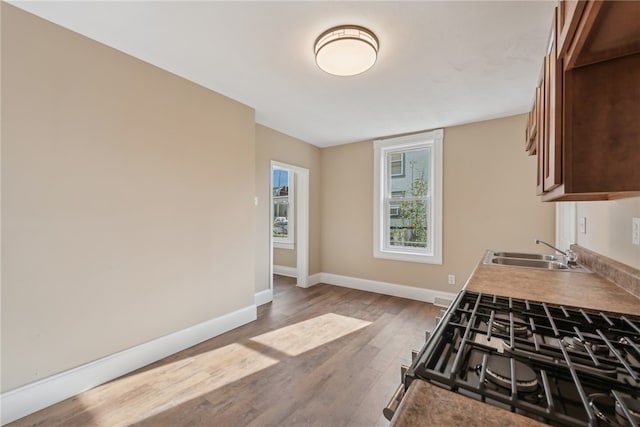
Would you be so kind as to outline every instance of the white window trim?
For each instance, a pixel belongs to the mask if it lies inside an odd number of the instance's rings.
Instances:
[[[374,241],[373,256],[377,258],[390,259],[394,260],[435,264],[442,264],[442,230],[443,218],[442,213],[443,189],[443,129],[438,129],[432,131],[400,137],[374,141],[374,195],[373,199],[374,229]],[[418,253],[401,250],[385,249],[384,240],[385,233],[383,220],[385,175],[383,172],[386,167],[384,163],[384,153],[393,150],[414,148],[418,145],[426,145],[431,147],[432,164],[430,182],[431,197],[433,208],[431,234],[432,250],[430,254]]]
[[[282,238],[273,236],[273,248],[294,250],[295,246],[295,217],[296,213],[295,208],[295,175],[294,171],[288,165],[272,162],[271,175],[271,217],[273,222],[274,207],[273,204],[273,190],[274,186],[273,177],[273,169],[286,170],[288,173],[288,198],[289,202],[288,211],[288,226],[287,228],[288,234],[287,238]]]

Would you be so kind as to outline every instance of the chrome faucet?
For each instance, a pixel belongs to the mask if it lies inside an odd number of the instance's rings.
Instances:
[[[536,239],[535,242],[537,244],[543,244],[556,251],[566,257],[567,264],[572,265],[576,265],[577,263],[578,258],[577,254],[570,249],[567,249],[566,252],[561,250],[550,244],[544,241]]]

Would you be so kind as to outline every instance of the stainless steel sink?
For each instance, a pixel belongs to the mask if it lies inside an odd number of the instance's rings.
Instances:
[[[561,261],[563,258],[555,255],[543,254],[525,253],[517,252],[494,252],[493,255],[495,257],[508,258],[527,259],[534,260],[557,261]]]
[[[505,251],[489,251],[483,262],[485,264],[530,268],[546,270],[579,272],[590,273],[592,272],[580,265],[571,265],[566,262],[566,258],[563,256],[547,254],[540,254]]]
[[[494,264],[506,265],[523,267],[536,268],[546,269],[553,270],[560,270],[569,269],[569,266],[560,262],[548,260],[538,259],[521,259],[517,258],[497,257],[493,257],[490,261]]]

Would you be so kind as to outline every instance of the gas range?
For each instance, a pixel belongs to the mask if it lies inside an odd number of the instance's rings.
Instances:
[[[640,316],[609,313],[499,296],[462,291],[452,304],[406,372],[404,386],[405,391],[414,380],[423,380],[457,393],[552,425],[565,426],[638,426],[640,422]]]

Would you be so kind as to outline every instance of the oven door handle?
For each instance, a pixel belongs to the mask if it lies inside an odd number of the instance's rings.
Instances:
[[[383,410],[383,415],[387,420],[391,421],[404,395],[405,390],[404,388],[404,384],[400,384],[393,395],[389,402]]]

